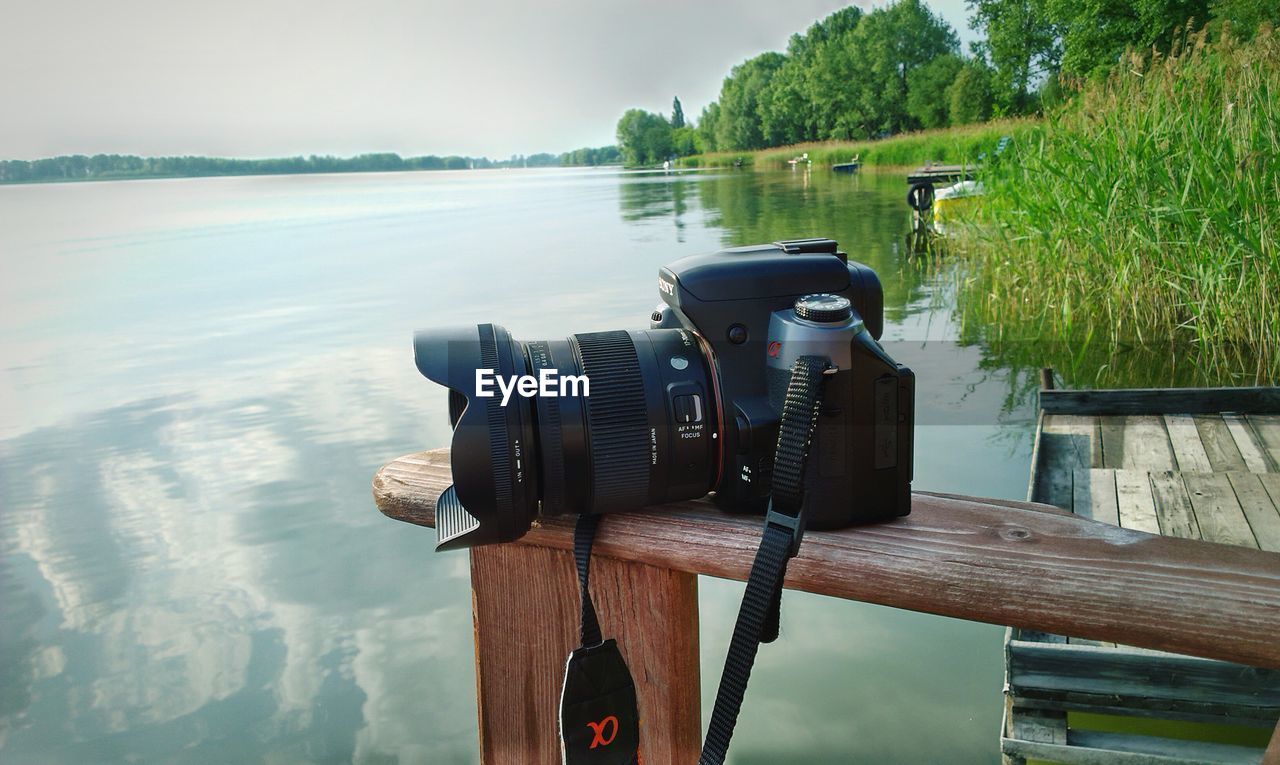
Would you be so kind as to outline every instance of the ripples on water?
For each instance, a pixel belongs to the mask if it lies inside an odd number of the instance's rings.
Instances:
[[[432,554],[433,533],[384,520],[370,501],[369,477],[389,457],[448,442],[445,399],[414,370],[408,338],[418,326],[497,320],[522,339],[644,324],[657,299],[653,276],[669,259],[726,245],[827,234],[878,270],[885,285],[890,351],[919,375],[917,488],[1023,498],[1033,416],[1022,377],[983,360],[981,348],[957,345],[948,280],[908,258],[902,178],[836,176],[813,174],[622,175],[611,171],[537,171],[201,179],[0,187],[0,758],[7,762],[166,761],[334,761],[471,762],[477,758],[467,556]],[[1000,629],[791,593],[784,640],[764,650],[734,747],[742,761],[995,761],[1001,700]],[[704,579],[701,584],[705,707],[709,708],[742,585]]]

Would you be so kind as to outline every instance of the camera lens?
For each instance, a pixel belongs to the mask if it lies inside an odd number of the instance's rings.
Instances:
[[[451,456],[454,483],[437,500],[438,550],[514,540],[525,533],[536,515],[615,512],[702,496],[717,484],[721,467],[721,419],[713,360],[703,338],[685,329],[580,333],[561,340],[517,341],[500,325],[483,324],[473,328],[424,331],[414,337],[417,368],[430,379],[449,388],[449,416],[454,429]]]

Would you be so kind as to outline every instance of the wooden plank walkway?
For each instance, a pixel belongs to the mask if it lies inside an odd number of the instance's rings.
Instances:
[[[1275,389],[1248,389],[1105,391],[1043,391],[1028,499],[1054,505],[1083,517],[1138,531],[1280,553],[1280,394]],[[1280,713],[1280,672],[1230,663],[1013,628],[1006,641],[1006,713],[1001,742],[1006,763],[1037,757],[1063,763],[1258,763],[1262,748],[1073,729],[1067,725],[1067,712],[1083,712],[1273,728]]]

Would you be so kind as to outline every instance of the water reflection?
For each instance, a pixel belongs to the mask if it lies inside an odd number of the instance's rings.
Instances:
[[[469,634],[465,558],[440,558],[429,573],[437,587],[406,586],[409,571],[430,553],[421,535],[397,533],[367,508],[368,457],[413,436],[404,416],[435,417],[394,392],[368,387],[346,401],[343,414],[356,424],[340,442],[318,413],[331,411],[326,381],[336,359],[298,366],[253,388],[142,401],[7,441],[0,454],[5,480],[6,635],[5,664],[21,671],[4,685],[11,754],[77,762],[181,755],[192,761],[252,760],[262,756],[264,747],[288,759],[342,761],[415,750],[432,761],[469,760],[474,749],[472,710],[453,704],[450,694],[433,693],[433,652],[453,656],[452,636]],[[431,720],[433,735],[424,740],[413,725],[393,724],[408,711]],[[393,725],[379,725],[387,716],[363,711],[370,703],[391,714]]]
[[[868,263],[880,274],[885,290],[886,317],[890,322],[904,317],[910,305],[922,296],[923,271],[909,262],[910,251],[902,247],[910,227],[910,217],[902,199],[902,180],[899,176],[840,174],[817,171],[800,171],[763,174],[746,171],[708,173],[695,182],[684,179],[623,184],[619,199],[624,219],[641,220],[670,216],[679,228],[688,208],[685,199],[691,185],[696,190],[706,225],[722,231],[722,244],[734,245],[822,236],[836,239],[852,258]]]
[[[916,263],[903,244],[909,225],[900,178],[731,172],[669,175],[531,171],[104,183],[0,188],[0,350],[0,759],[7,761],[329,761],[472,762],[476,757],[470,608],[465,556],[431,554],[431,532],[390,522],[374,511],[367,486],[375,468],[392,456],[448,442],[443,394],[419,378],[409,357],[408,334],[418,326],[500,320],[522,339],[644,324],[656,297],[652,278],[659,264],[724,245],[825,234],[877,269],[884,282],[891,352],[920,375],[917,487],[1020,498],[1025,488],[1031,416],[1023,376],[989,360],[981,346],[959,345],[952,283]],[[881,760],[909,751],[917,760],[944,751],[951,762],[991,762],[1000,710],[999,629],[800,595],[788,600],[789,617],[805,627],[764,653],[734,748],[741,761]],[[709,581],[702,587],[704,686],[710,704],[740,586]],[[892,714],[898,706],[929,710],[937,735],[921,736],[914,716]]]

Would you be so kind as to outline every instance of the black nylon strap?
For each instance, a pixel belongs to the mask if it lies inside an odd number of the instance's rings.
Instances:
[[[581,609],[580,630],[581,647],[597,646],[603,642],[602,634],[589,589],[589,566],[591,549],[601,516],[593,514],[584,514],[579,516],[575,527],[574,540],[574,556],[579,580]]]
[[[760,545],[752,566],[731,641],[699,765],[721,765],[725,759],[760,643],[774,640],[778,633],[782,587],[788,562],[797,552],[803,531],[804,472],[807,454],[817,420],[823,374],[830,364],[825,358],[806,356],[798,359],[793,366],[783,410],[773,472],[770,507]]]
[[[639,765],[639,716],[635,686],[624,658],[615,640],[604,640],[589,589],[589,569],[592,544],[601,520],[600,515],[579,515],[574,534],[574,555],[580,589],[581,617],[581,646],[572,652],[566,662],[565,677],[561,695],[559,722],[563,765]]]

